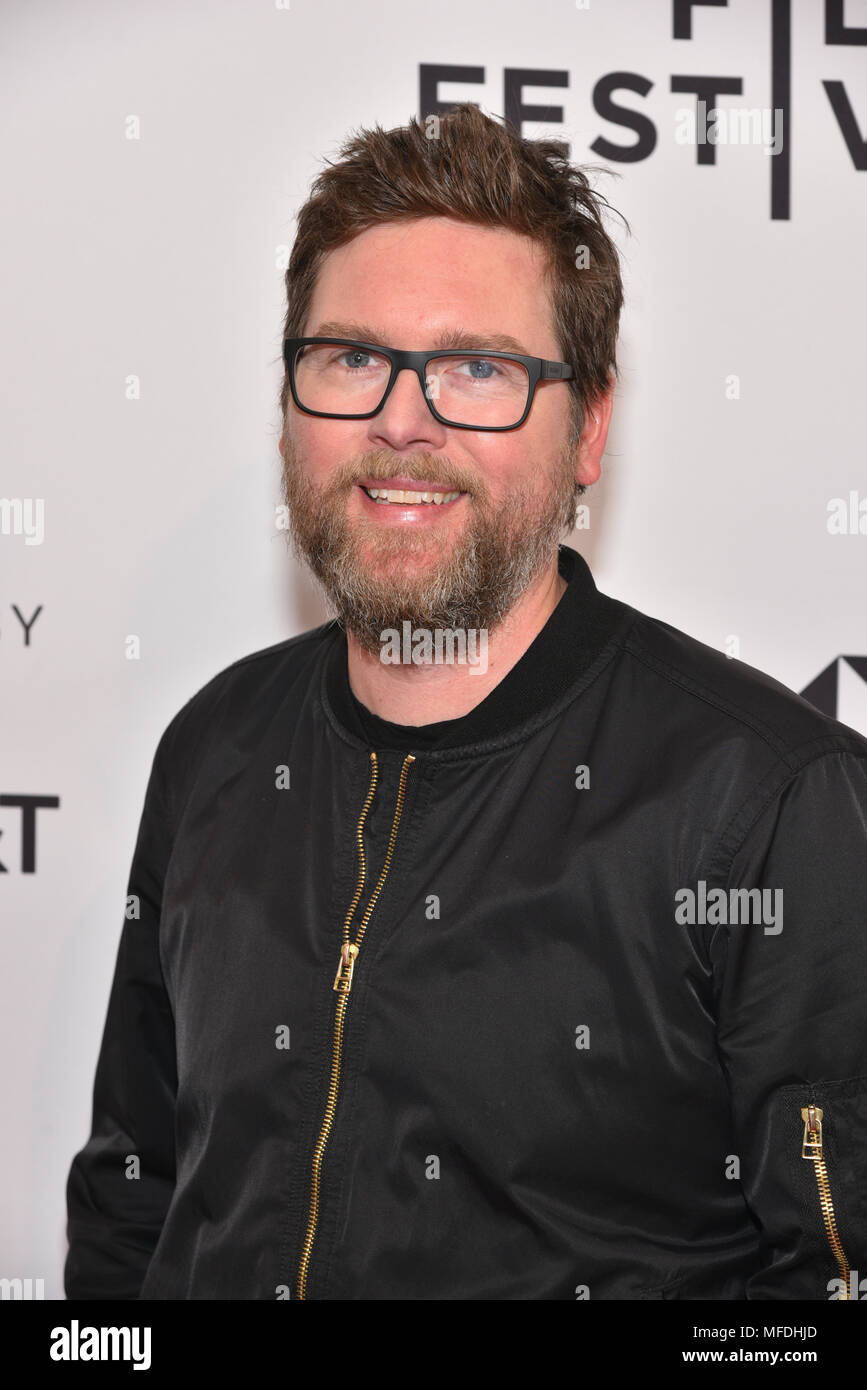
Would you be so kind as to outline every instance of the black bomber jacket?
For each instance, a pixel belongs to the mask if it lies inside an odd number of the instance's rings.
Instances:
[[[94,1089],[92,1134],[70,1165],[65,1289],[68,1299],[271,1300],[826,1299],[867,1295],[867,741],[769,677],[598,591],[583,558],[560,546],[566,592],[523,658],[468,716],[415,730],[387,724],[359,706],[348,685],[346,635],[335,621],[237,661],[205,685],[169,723],[156,750],[142,815]]]

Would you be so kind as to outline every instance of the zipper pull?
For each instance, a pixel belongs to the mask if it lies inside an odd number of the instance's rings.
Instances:
[[[359,946],[348,942],[342,946],[338,968],[335,978],[333,987],[335,991],[341,990],[347,994],[351,989],[355,960],[359,951]]]
[[[820,1162],[823,1157],[822,1123],[823,1110],[812,1104],[801,1109],[801,1116],[805,1123],[802,1151],[802,1158]]]

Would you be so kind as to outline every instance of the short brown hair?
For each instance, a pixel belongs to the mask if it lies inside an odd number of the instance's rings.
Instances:
[[[616,344],[623,292],[617,248],[603,227],[602,214],[610,205],[590,184],[585,171],[569,163],[556,141],[524,139],[511,124],[487,117],[474,103],[466,102],[425,123],[413,116],[405,127],[385,131],[379,125],[355,133],[340,149],[339,158],[316,177],[309,196],[297,215],[297,233],[285,277],[287,302],[283,337],[302,336],[319,269],[325,256],[373,225],[429,216],[445,216],[489,227],[504,228],[536,240],[546,251],[546,275],[562,359],[573,366],[572,397],[573,438],[582,429],[585,407],[617,379]],[[289,398],[288,373],[285,369],[279,405],[284,421]],[[584,268],[578,266],[580,248],[586,248]]]

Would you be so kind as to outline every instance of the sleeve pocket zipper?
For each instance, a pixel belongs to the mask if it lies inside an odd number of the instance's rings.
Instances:
[[[838,1296],[839,1301],[851,1299],[850,1282],[850,1266],[839,1235],[823,1142],[823,1110],[812,1103],[801,1109],[801,1116],[804,1122],[804,1132],[802,1146],[802,1158],[813,1163],[819,1202],[826,1238],[838,1267],[841,1290]]]

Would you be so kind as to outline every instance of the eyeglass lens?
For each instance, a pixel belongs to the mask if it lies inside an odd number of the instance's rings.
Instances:
[[[523,364],[490,354],[459,354],[431,358],[426,365],[426,393],[440,415],[451,423],[475,426],[509,426],[517,423],[525,411],[529,389],[529,373]],[[301,404],[307,409],[327,414],[362,415],[376,410],[382,402],[392,367],[384,354],[331,342],[301,346],[297,351],[294,366],[296,392]]]

